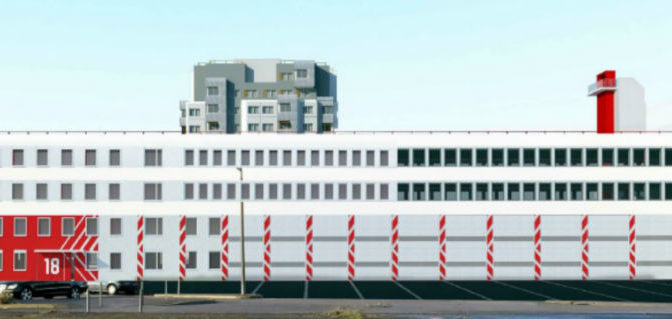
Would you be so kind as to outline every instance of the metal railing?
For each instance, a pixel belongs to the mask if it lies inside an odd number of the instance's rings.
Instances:
[[[616,79],[601,79],[603,80],[599,80],[594,83],[590,84],[588,87],[588,92],[589,94],[603,88],[616,88]]]

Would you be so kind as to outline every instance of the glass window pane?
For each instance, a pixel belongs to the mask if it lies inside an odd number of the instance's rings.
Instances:
[[[524,183],[523,186],[523,200],[530,201],[536,200],[535,199],[535,184],[533,183]]]
[[[633,165],[636,166],[644,166],[645,164],[645,149],[638,148],[633,150]]]
[[[489,200],[489,192],[488,188],[489,184],[485,183],[477,183],[476,186],[476,194],[475,199],[478,200]]]
[[[426,200],[425,189],[425,184],[423,183],[414,183],[413,186],[413,200],[416,201]]]
[[[398,149],[397,152],[397,166],[402,166],[404,167],[409,166],[409,150],[407,149]],[[341,158],[343,158],[345,154],[340,154]]]
[[[602,166],[614,166],[614,150],[612,149],[602,149]]]
[[[570,183],[571,200],[583,200],[583,184],[579,183]]]
[[[645,183],[634,183],[633,187],[633,191],[634,199],[637,200],[645,200],[646,198],[646,190]]]
[[[598,149],[592,148],[588,149],[586,149],[586,165],[589,166],[598,166]]]
[[[441,150],[439,149],[430,149],[429,152],[429,166],[440,166],[441,164]]]
[[[503,166],[504,164],[504,150],[502,149],[493,149],[492,152],[492,166]]]
[[[424,166],[425,164],[425,150],[423,149],[413,149],[413,166]]]
[[[467,201],[472,200],[473,187],[471,183],[460,183],[460,200],[463,201]]]
[[[649,166],[660,166],[661,164],[661,149],[649,149]]]
[[[630,198],[630,184],[628,183],[618,183],[618,199],[621,200],[629,200]]]
[[[602,183],[602,200],[613,200],[614,198],[614,184],[612,183]]]
[[[536,166],[535,149],[525,149],[524,148],[523,153],[524,166]]]
[[[551,164],[551,149],[539,149],[539,166],[550,166]]]
[[[477,149],[476,152],[476,166],[488,166],[488,150],[486,149]]]
[[[508,166],[520,166],[520,150],[518,149],[507,149],[507,160]]]
[[[472,164],[472,149],[460,149],[460,166],[471,166]]]
[[[630,164],[630,160],[629,158],[630,154],[630,150],[628,149],[618,149],[618,154],[617,152],[618,158],[618,165],[621,166],[629,166]]]
[[[665,158],[665,166],[672,166],[672,148],[666,148],[664,152]]]
[[[565,149],[555,149],[554,152],[554,160],[555,166],[566,166],[567,164],[567,150]]]
[[[409,199],[409,184],[407,183],[401,183],[397,184],[397,200],[402,201],[408,201]]]
[[[599,199],[598,192],[598,184],[596,183],[587,183],[586,186],[586,199],[589,200],[597,200]]]
[[[568,199],[567,188],[567,184],[565,183],[555,183],[554,187],[555,189],[554,196],[554,200],[566,200]]]
[[[661,198],[661,184],[659,183],[649,183],[649,199],[652,200],[660,200]]]
[[[435,183],[430,183],[429,186],[429,200],[436,201],[441,200],[441,184]]]
[[[505,200],[504,185],[503,183],[493,183],[492,186],[492,200],[501,201],[501,200]]]
[[[507,187],[508,193],[508,200],[520,200],[520,184],[516,183],[508,183]]]
[[[583,166],[583,149],[571,149],[570,154],[570,160],[571,166]]]
[[[444,152],[444,165],[447,166],[453,166],[457,165],[457,151],[454,149],[445,149]]]
[[[447,183],[445,184],[444,185],[444,196],[445,200],[452,201],[458,200],[457,199],[457,188],[455,183]]]
[[[539,191],[538,200],[543,201],[551,200],[551,184],[549,183],[540,183],[539,186]],[[549,156],[550,154],[550,149],[549,151]],[[550,158],[549,161],[550,163]]]

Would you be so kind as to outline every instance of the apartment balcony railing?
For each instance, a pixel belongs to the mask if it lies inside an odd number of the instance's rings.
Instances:
[[[596,95],[603,92],[608,91],[614,91],[616,88],[616,79],[603,79],[597,81],[593,83],[588,86],[588,94],[589,96]]]

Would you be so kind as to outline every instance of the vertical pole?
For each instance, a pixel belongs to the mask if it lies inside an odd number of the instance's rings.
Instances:
[[[143,305],[144,281],[140,281],[140,285],[138,297],[138,312],[142,313],[143,311]]]
[[[90,302],[89,293],[89,289],[87,289],[85,295],[86,302],[85,303],[85,312],[88,313],[90,312]]]
[[[168,294],[168,285],[167,281],[168,280],[164,281],[164,294]]]
[[[180,290],[181,286],[181,279],[180,281],[178,277],[177,286],[177,294],[180,294],[181,288]]]
[[[103,284],[101,280],[99,283],[99,300],[98,305],[101,309],[103,305],[103,298],[102,300],[103,292]]]
[[[244,205],[243,201],[242,192],[243,171],[242,167],[239,167],[238,170],[240,174],[239,182],[240,202],[240,227],[241,259],[241,295],[246,295],[246,289],[245,285],[246,277],[245,272],[246,268],[245,261],[245,245],[244,222]]]

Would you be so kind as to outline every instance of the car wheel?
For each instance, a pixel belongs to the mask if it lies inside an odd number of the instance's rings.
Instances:
[[[115,295],[117,293],[118,289],[116,285],[112,284],[111,284],[107,286],[107,291],[108,295]]]
[[[79,289],[75,287],[73,287],[69,292],[68,296],[66,297],[73,299],[80,299],[81,293]]]
[[[29,301],[33,299],[33,293],[31,289],[26,287],[27,288],[23,288],[20,293],[20,299],[24,301]]]

